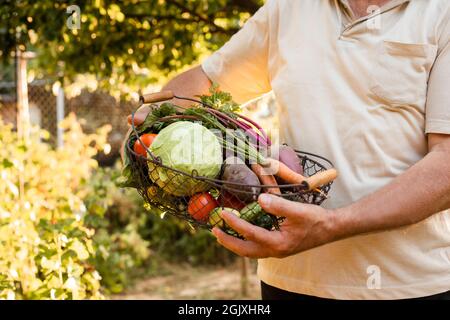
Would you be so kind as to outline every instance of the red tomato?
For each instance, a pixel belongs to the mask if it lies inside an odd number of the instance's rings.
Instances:
[[[147,148],[152,144],[157,135],[158,134],[154,134],[148,133],[140,136],[140,140],[144,143]],[[134,144],[133,149],[135,153],[144,157],[147,157],[147,153],[146,150],[139,140],[136,140]]]
[[[207,192],[199,193],[192,196],[188,204],[188,212],[195,220],[200,221],[205,221],[209,218],[209,213],[218,206],[218,202]]]

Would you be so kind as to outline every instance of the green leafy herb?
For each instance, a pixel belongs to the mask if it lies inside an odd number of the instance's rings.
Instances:
[[[163,103],[162,105],[157,108],[153,109],[152,114],[154,116],[158,118],[160,118],[176,114],[177,108],[177,106],[171,103]]]
[[[209,129],[218,129],[222,127],[222,125],[218,119],[214,116],[209,113],[208,113],[206,109],[202,107],[192,107],[190,108],[185,110],[184,114],[187,115],[200,117],[203,120],[202,123],[203,126]]]
[[[176,114],[177,110],[176,106],[170,103],[165,103],[160,106],[154,106],[152,112],[148,114],[144,122],[136,128],[139,135],[148,131],[158,132],[163,128],[165,123],[157,121],[161,118],[169,116]]]
[[[203,103],[208,105],[217,110],[227,113],[233,113],[241,111],[239,104],[233,101],[231,94],[227,92],[220,91],[217,84],[213,84],[209,91],[210,95],[206,95],[198,96]]]

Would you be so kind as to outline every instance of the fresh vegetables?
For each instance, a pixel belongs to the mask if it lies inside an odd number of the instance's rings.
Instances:
[[[244,207],[245,207],[245,203],[235,196],[227,191],[225,188],[220,194],[218,198],[218,201],[220,205],[224,207],[228,207],[233,209],[240,210]]]
[[[230,234],[236,236],[240,236],[235,231],[229,228],[220,216],[222,211],[226,211],[234,214],[238,217],[245,220],[250,223],[257,225],[270,231],[274,226],[274,217],[265,212],[257,202],[252,202],[239,211],[231,208],[218,207],[211,211],[208,221],[211,227],[218,227]]]
[[[275,175],[280,178],[284,181],[291,184],[300,184],[304,182],[306,178],[302,175],[292,170],[285,164],[277,160],[271,158],[267,158],[266,161],[266,169],[272,171],[270,172],[275,172]]]
[[[252,202],[243,208],[240,212],[240,217],[248,222],[251,222],[258,218],[260,215],[264,213],[258,202]]]
[[[231,113],[235,114],[241,110],[239,104],[233,101],[232,97],[230,93],[219,90],[218,84],[214,83],[211,87],[209,91],[209,95],[203,95],[199,97],[202,103],[216,110],[220,110],[222,112]]]
[[[140,136],[140,142],[138,138],[134,144],[133,149],[135,153],[144,157],[147,157],[147,153],[146,148],[149,148],[153,142],[157,135],[151,133],[147,133]]]
[[[309,177],[306,177],[298,173],[291,170],[288,166],[281,162],[275,159],[267,158],[266,161],[266,167],[275,172],[277,176],[285,181],[290,184],[302,184],[307,191],[321,191],[316,188],[324,185],[329,183],[337,178],[337,171],[334,169],[329,169],[315,174]]]
[[[176,108],[173,104],[167,103],[163,103],[158,107],[153,109],[148,106],[141,106],[134,115],[134,120],[131,115],[128,120],[131,125],[135,124],[131,134],[126,142],[123,146],[123,166],[121,176],[116,180],[116,184],[120,187],[140,188],[141,186],[142,178],[139,173],[139,170],[133,167],[134,163],[132,155],[128,152],[128,148],[132,148],[136,140],[137,140],[136,135],[141,135],[147,132],[158,133],[167,123],[159,121],[159,119],[176,114]]]
[[[253,172],[257,175],[259,179],[262,184],[268,186],[273,186],[268,188],[267,187],[267,192],[272,194],[281,195],[281,191],[280,190],[277,186],[277,182],[274,176],[269,174],[264,173],[264,168],[258,164],[255,163],[250,165]]]
[[[294,149],[289,146],[285,145],[279,146],[272,146],[272,158],[277,159],[284,164],[290,169],[294,172],[302,175],[304,174],[303,169],[298,156]],[[282,178],[276,177],[277,181],[281,184],[285,184],[286,183]]]
[[[153,185],[147,188],[147,195],[149,199],[157,199],[157,202],[165,207],[170,209],[172,210],[176,210],[181,212],[186,210],[187,206],[187,204],[177,198],[176,197],[165,192],[162,189],[155,185]]]
[[[186,115],[193,116],[202,122],[202,124],[208,128],[214,129],[220,133],[217,137],[223,148],[238,154],[240,158],[251,161],[264,162],[265,158],[259,151],[258,144],[255,144],[250,141],[247,135],[252,130],[248,130],[249,125],[243,123],[234,119],[237,116],[209,108],[194,107],[188,109],[183,113]],[[258,133],[255,141],[261,141],[263,138]],[[256,134],[255,130],[252,131]]]
[[[217,207],[210,213],[208,223],[213,227],[218,227],[222,229],[225,228],[225,224],[223,220],[220,216],[221,211],[226,211],[234,214],[238,217],[240,217],[240,212],[234,209],[230,208]]]
[[[217,201],[207,192],[199,193],[192,196],[189,201],[187,211],[195,220],[200,221],[206,221],[213,210],[219,205]]]
[[[259,179],[256,175],[240,158],[234,157],[228,157],[224,162],[223,169],[223,173],[221,177],[223,181],[227,191],[245,203],[256,199],[259,194],[261,190],[259,187],[254,187],[260,185]],[[243,184],[243,186],[238,186],[232,184]]]
[[[222,148],[215,135],[205,127],[197,123],[184,121],[180,121],[172,124],[161,130],[151,145],[150,149],[154,157],[158,157],[161,161],[163,166],[158,165],[151,161],[148,162],[149,172],[150,179],[168,193],[177,196],[188,196],[200,192],[206,191],[210,188],[209,183],[196,180],[189,176],[193,171],[199,176],[211,178],[216,178],[220,172],[222,161]],[[185,175],[166,168],[166,166],[185,173]]]
[[[250,223],[254,224],[269,230],[273,227],[273,217],[264,211],[261,207],[258,202],[254,202],[249,204],[240,211],[240,218],[245,220]]]
[[[168,103],[140,108],[137,114],[129,120],[133,130],[124,148],[124,167],[119,184],[137,188],[150,205],[169,213],[183,214],[187,220],[194,220],[205,226],[219,226],[231,235],[240,236],[224,223],[219,214],[224,210],[229,211],[251,223],[269,230],[277,227],[281,219],[265,212],[256,201],[259,194],[265,192],[280,195],[314,191],[320,194],[313,197],[303,197],[319,204],[325,195],[320,187],[332,181],[336,176],[336,170],[330,170],[305,178],[302,165],[308,165],[300,161],[296,151],[289,146],[274,146],[268,157],[266,151],[271,145],[271,140],[263,129],[254,121],[238,114],[239,106],[233,102],[230,95],[219,91],[214,86],[210,95],[199,97],[203,105],[195,105],[185,108]],[[169,90],[160,93],[147,95],[141,98],[141,102],[151,103],[173,98],[181,99]],[[147,163],[137,162],[130,149],[135,153],[147,157]],[[298,185],[298,187],[286,186],[288,184]],[[144,109],[150,112],[145,116]],[[310,161],[306,158],[302,161]]]
[[[327,184],[336,179],[338,175],[338,173],[336,169],[332,168],[324,171],[322,171],[305,179],[305,180],[304,184],[307,186],[307,190],[313,190],[317,191],[319,187]]]

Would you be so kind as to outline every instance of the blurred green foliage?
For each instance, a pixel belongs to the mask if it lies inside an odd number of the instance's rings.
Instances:
[[[157,213],[151,213],[148,217],[145,226],[141,229],[141,233],[145,239],[148,239],[154,252],[167,261],[171,262],[180,263],[187,262],[193,265],[224,265],[232,261],[236,256],[218,244],[214,236],[207,230],[194,229],[185,222],[171,216],[167,215],[162,219]]]
[[[23,49],[35,50],[38,54],[38,68],[44,75],[63,73],[65,77],[71,78],[81,73],[95,74],[103,88],[114,88],[124,82],[142,87],[152,82],[159,82],[166,76],[196,62],[205,54],[222,46],[264,2],[263,0],[151,0],[144,1],[134,0],[113,1],[109,0],[77,1],[61,0],[57,1],[49,0],[3,0],[0,9],[0,53],[5,57],[15,50],[16,45]],[[69,6],[75,4],[80,8],[80,29],[70,29],[67,24],[69,15],[66,11]],[[70,18],[77,19],[76,14]]]
[[[66,130],[64,137],[66,148],[54,150],[42,140],[48,138],[48,133],[35,129],[29,139],[20,139],[10,126],[0,122],[0,173],[1,177],[0,192],[0,298],[19,299],[75,299],[102,298],[99,281],[101,277],[88,259],[96,253],[93,241],[94,230],[86,227],[82,220],[87,211],[83,199],[85,195],[85,186],[97,164],[92,158],[105,144],[108,127],[99,128],[95,134],[87,135],[82,132],[80,125],[72,115],[61,124]]]
[[[132,190],[119,189],[114,182],[119,172],[118,168],[99,168],[93,173],[86,190],[86,196],[84,200],[88,213],[84,218],[85,225],[96,230],[93,241],[96,254],[91,256],[90,261],[102,277],[101,283],[106,293],[118,293],[122,291],[130,284],[137,269],[147,262],[150,256],[149,242],[144,240],[138,230],[145,224],[146,215],[141,206],[141,201],[136,191]]]
[[[88,196],[84,200],[89,213],[84,219],[86,225],[96,230],[93,240],[96,255],[90,260],[102,277],[101,283],[107,293],[119,293],[132,283],[138,276],[165,274],[164,266],[166,262],[173,263],[188,263],[192,265],[223,265],[234,261],[234,255],[218,244],[210,232],[205,230],[195,230],[185,222],[169,215],[161,216],[159,212],[146,210],[143,200],[134,189],[118,188],[114,183],[120,176],[120,167],[111,168],[100,168],[95,171],[89,182]]]
[[[135,191],[118,189],[114,184],[119,168],[100,169],[94,158],[106,143],[107,127],[103,127],[94,134],[86,135],[73,115],[63,122],[65,129],[65,148],[55,150],[46,141],[49,133],[35,130],[32,139],[26,141],[19,139],[11,127],[0,122],[0,254],[0,298],[33,299],[68,299],[103,298],[103,293],[118,293],[128,285],[139,268],[155,273],[161,272],[158,259],[196,264],[223,264],[232,260],[233,255],[217,244],[214,237],[206,230],[195,231],[185,223],[169,216],[162,218],[157,213],[144,211],[141,199]],[[6,63],[15,49],[36,51],[39,55],[31,63],[33,73],[39,78],[55,76],[71,81],[79,74],[93,74],[103,89],[116,90],[125,82],[133,90],[164,81],[164,78],[194,63],[226,42],[262,4],[264,0],[170,0],[76,1],[81,10],[80,30],[70,30],[67,25],[68,14],[66,10],[74,1],[26,0],[3,0],[0,7],[0,54]],[[11,66],[9,74],[2,72],[2,80],[9,80],[13,70]]]
[[[0,123],[0,234],[0,298],[29,299],[102,299],[103,295],[122,292],[139,274],[160,274],[165,261],[174,262],[189,262],[193,264],[223,264],[232,260],[233,255],[217,244],[214,237],[207,231],[195,231],[185,223],[167,215],[163,220],[158,213],[145,211],[142,199],[135,190],[118,188],[115,183],[120,174],[119,166],[111,168],[100,168],[93,158],[105,147],[109,126],[98,128],[97,133],[86,135],[74,115],[70,115],[62,124],[65,129],[64,148],[54,149],[46,141],[49,133],[33,128],[32,138],[27,140],[19,139],[11,126]]]

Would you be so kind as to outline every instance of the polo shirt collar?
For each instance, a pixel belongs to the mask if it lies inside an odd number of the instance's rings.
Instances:
[[[407,2],[409,2],[412,0],[392,0],[384,4],[380,9],[381,13],[385,12],[403,4]],[[353,13],[351,8],[348,2],[348,0],[338,0],[348,12],[350,16],[352,16],[353,19]]]

